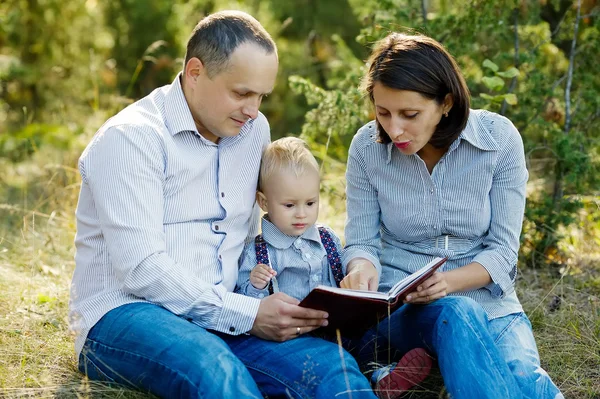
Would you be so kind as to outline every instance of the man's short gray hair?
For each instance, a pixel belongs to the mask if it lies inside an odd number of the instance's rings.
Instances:
[[[252,42],[264,49],[267,55],[277,51],[275,43],[269,34],[255,18],[245,12],[237,11],[222,11],[206,16],[196,25],[187,44],[184,68],[191,58],[198,58],[203,64],[210,78],[226,69],[232,53],[243,43]]]

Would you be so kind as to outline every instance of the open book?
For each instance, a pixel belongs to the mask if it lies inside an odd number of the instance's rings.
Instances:
[[[389,315],[402,304],[405,297],[419,285],[433,274],[447,259],[437,257],[414,273],[399,281],[387,292],[366,291],[345,289],[320,285],[315,288],[301,301],[300,306],[314,309],[327,311],[329,315],[329,324],[324,330],[334,333],[336,329],[340,329],[342,335],[349,337],[357,337],[361,335],[383,318]]]

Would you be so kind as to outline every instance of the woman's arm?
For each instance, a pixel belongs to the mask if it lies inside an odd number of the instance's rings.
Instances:
[[[371,184],[367,171],[364,157],[365,137],[359,132],[354,138],[350,147],[346,173],[347,187],[346,191],[347,197],[347,218],[345,230],[346,246],[342,257],[342,261],[347,274],[341,285],[345,288],[377,290],[378,284],[378,278],[381,272],[381,266],[379,261],[380,249],[380,208],[375,187]]]

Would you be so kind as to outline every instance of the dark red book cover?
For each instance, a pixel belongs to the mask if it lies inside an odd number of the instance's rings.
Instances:
[[[321,329],[325,332],[334,334],[338,328],[342,335],[348,337],[358,337],[365,333],[368,329],[376,325],[378,321],[386,317],[402,305],[404,298],[420,284],[428,278],[445,262],[448,258],[435,258],[432,262],[397,283],[386,293],[367,291],[350,290],[335,287],[319,286],[314,289],[301,301],[300,306],[320,310],[327,311],[329,315],[328,319],[329,325]]]

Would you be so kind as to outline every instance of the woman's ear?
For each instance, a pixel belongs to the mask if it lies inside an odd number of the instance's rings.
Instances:
[[[266,197],[261,191],[257,191],[256,196],[256,200],[261,209],[265,212],[268,213],[268,205]]]
[[[445,97],[443,101],[442,108],[442,110],[444,114],[449,112],[453,106],[454,100],[453,95],[450,93],[448,93]]]

